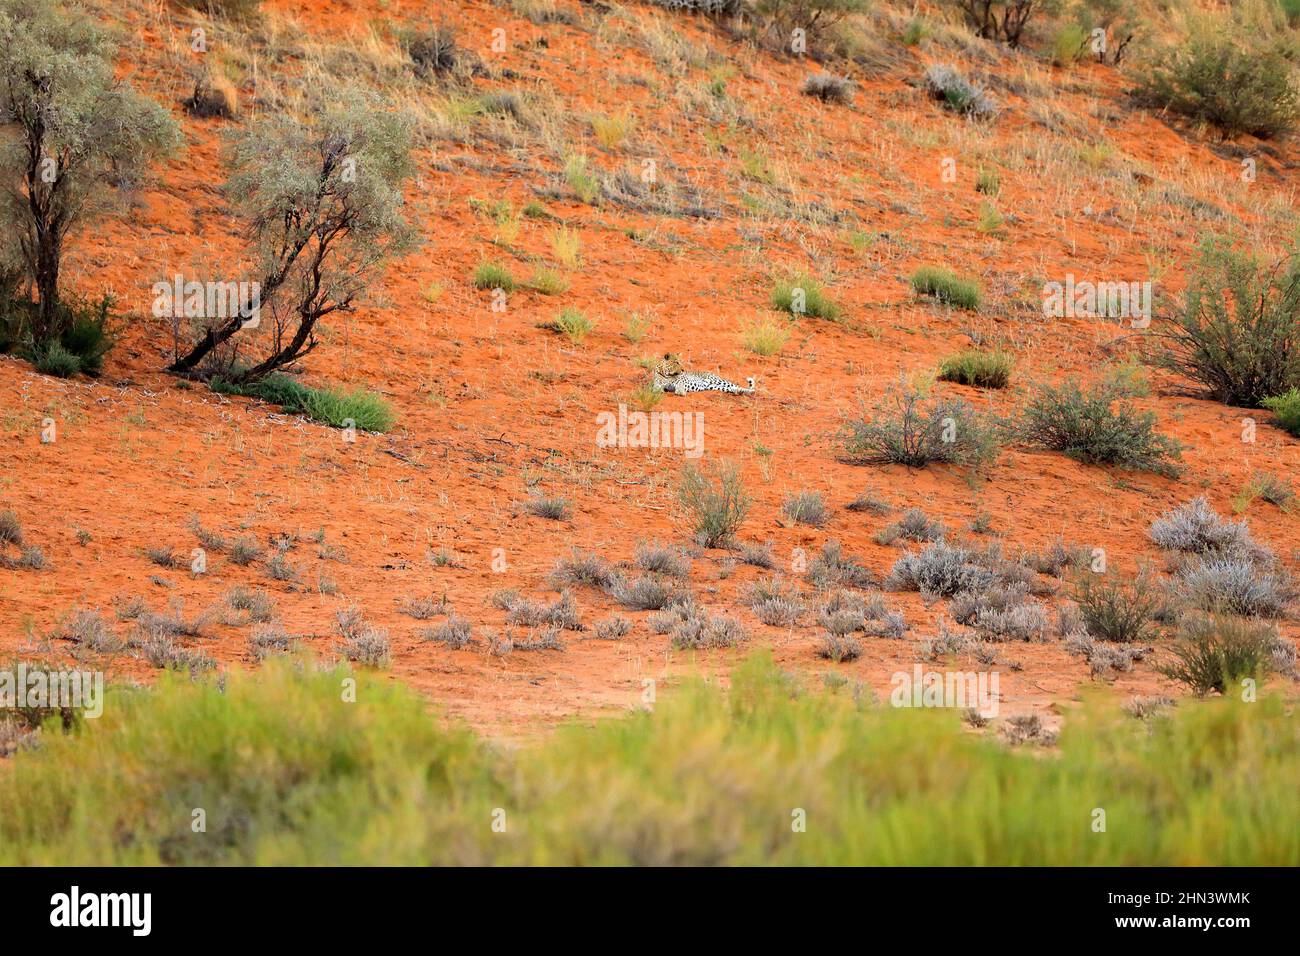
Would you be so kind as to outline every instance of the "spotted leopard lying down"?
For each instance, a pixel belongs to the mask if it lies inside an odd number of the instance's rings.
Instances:
[[[755,381],[752,377],[747,379],[747,387],[739,386],[711,373],[686,372],[677,357],[671,354],[665,354],[663,360],[657,364],[654,370],[653,386],[656,390],[676,394],[684,394],[703,391],[717,391],[734,394],[752,394],[755,390]]]

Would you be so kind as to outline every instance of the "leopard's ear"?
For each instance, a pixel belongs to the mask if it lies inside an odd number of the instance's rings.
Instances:
[[[672,357],[671,353],[665,353],[663,357],[664,357],[665,360],[670,360],[673,358]]]

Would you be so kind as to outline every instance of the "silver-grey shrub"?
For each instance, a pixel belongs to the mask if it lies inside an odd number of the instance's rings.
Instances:
[[[1235,553],[1246,555],[1255,553],[1258,547],[1252,539],[1246,521],[1226,521],[1217,514],[1203,495],[1189,501],[1162,516],[1152,523],[1148,534],[1158,546],[1166,550],[1204,555],[1208,552]]]
[[[1176,600],[1201,610],[1252,617],[1281,618],[1295,595],[1293,583],[1282,569],[1266,567],[1238,555],[1201,556],[1189,562],[1178,570],[1171,583],[1171,594]]]
[[[741,624],[733,618],[721,614],[713,615],[703,611],[688,617],[676,625],[670,633],[670,645],[675,649],[706,649],[734,647],[746,640],[747,636]]]
[[[946,64],[934,64],[927,68],[924,78],[925,85],[932,98],[941,101],[949,109],[960,114],[979,119],[991,118],[997,114],[996,106],[983,87],[969,81],[953,66]]]
[[[948,597],[964,591],[974,591],[986,588],[995,578],[994,573],[978,563],[973,551],[941,541],[935,542],[919,553],[908,552],[896,562],[886,582],[887,586],[897,590],[916,590],[924,594]]]

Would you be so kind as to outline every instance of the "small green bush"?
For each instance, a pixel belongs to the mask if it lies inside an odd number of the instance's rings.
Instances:
[[[910,47],[918,46],[924,40],[930,37],[933,32],[930,26],[924,18],[917,16],[909,21],[901,38],[904,45]]]
[[[115,343],[109,332],[108,325],[111,311],[115,303],[112,296],[106,294],[92,303],[71,302],[68,306],[71,316],[60,338],[62,347],[78,358],[81,372],[96,376],[102,369],[104,356],[110,351]]]
[[[1027,408],[1018,431],[1023,439],[1034,445],[1057,451],[1088,464],[1111,464],[1173,477],[1179,473],[1175,462],[1182,456],[1180,443],[1155,432],[1156,416],[1152,413],[1138,412],[1129,400],[1102,386],[1085,394],[1075,382],[1058,387],[1042,386]]]
[[[790,325],[788,320],[770,317],[757,319],[742,329],[741,341],[748,350],[761,356],[768,357],[779,353],[790,336]]]
[[[713,479],[692,465],[685,466],[678,492],[678,501],[689,521],[696,540],[705,547],[718,547],[730,542],[749,511],[750,501],[744,489],[739,469],[733,462],[722,462],[716,467]]]
[[[33,365],[41,373],[61,378],[69,378],[81,371],[81,360],[58,342],[51,342],[37,348],[32,354]]]
[[[1245,37],[1220,32],[1222,26],[1206,24],[1183,46],[1161,61],[1139,83],[1139,97],[1158,106],[1218,127],[1227,137],[1248,133],[1265,139],[1291,131],[1300,117],[1300,92],[1291,78],[1291,67],[1284,53],[1249,42]]]
[[[1171,649],[1173,659],[1159,667],[1161,673],[1185,684],[1200,696],[1214,691],[1225,693],[1228,687],[1243,678],[1259,678],[1270,668],[1273,647],[1279,640],[1276,629],[1272,625],[1232,616],[1216,615],[1193,615],[1184,619],[1180,626],[1179,637]]]
[[[1146,576],[1141,574],[1130,584],[1123,583],[1118,577],[1085,571],[1077,579],[1074,596],[1083,622],[1089,634],[1096,639],[1121,643],[1132,643],[1150,640],[1157,635],[1156,617],[1163,607],[1162,598]]]
[[[1300,385],[1300,248],[1293,248],[1288,258],[1268,266],[1222,237],[1208,237],[1199,244],[1198,255],[1189,272],[1187,286],[1168,330],[1155,335],[1151,362],[1204,386],[1210,398],[1228,404],[1253,408]]]
[[[982,297],[978,284],[973,281],[960,279],[953,273],[947,270],[934,267],[923,267],[915,272],[911,279],[911,287],[918,294],[932,297],[943,303],[973,311],[979,309]]]
[[[940,367],[938,379],[981,388],[1003,388],[1007,386],[1013,365],[1013,359],[1009,354],[999,350],[987,351],[970,349],[944,360]]]
[[[1275,397],[1263,399],[1262,406],[1277,415],[1277,424],[1292,435],[1300,437],[1300,388],[1293,388],[1283,394]]]
[[[993,463],[1000,451],[1000,424],[979,414],[963,401],[943,398],[926,403],[925,395],[917,389],[901,388],[894,393],[892,404],[879,405],[864,418],[850,421],[842,441],[841,459],[852,464],[877,464],[894,463],[922,468],[932,462],[954,464],[977,468]]]
[[[8,281],[9,275],[0,273],[0,352],[15,351],[27,358],[44,374],[66,377],[80,373],[95,376],[101,372],[105,355],[112,349],[115,343],[109,331],[110,314],[116,300],[107,293],[96,300],[82,300],[72,295],[57,304],[55,311],[60,331],[57,338],[41,343],[33,343],[33,329],[39,306],[17,293],[16,284]]]
[[[1051,61],[1054,66],[1065,68],[1072,67],[1083,57],[1088,39],[1087,35],[1081,26],[1074,23],[1065,25],[1056,32],[1052,40]]]
[[[804,315],[835,321],[841,318],[841,309],[826,293],[821,283],[807,275],[797,275],[777,282],[772,290],[771,301],[774,308],[787,312],[797,317]]]
[[[600,199],[602,192],[602,187],[598,178],[589,169],[586,157],[579,154],[575,154],[567,157],[564,174],[567,183],[579,200],[587,204],[596,204]]]

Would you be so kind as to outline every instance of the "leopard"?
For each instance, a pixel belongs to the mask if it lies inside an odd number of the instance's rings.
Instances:
[[[747,379],[747,387],[737,385],[711,373],[704,373],[685,371],[677,356],[667,352],[654,368],[653,388],[659,391],[676,394],[685,394],[704,391],[717,391],[732,394],[753,394],[756,389],[755,380],[752,376]]]

